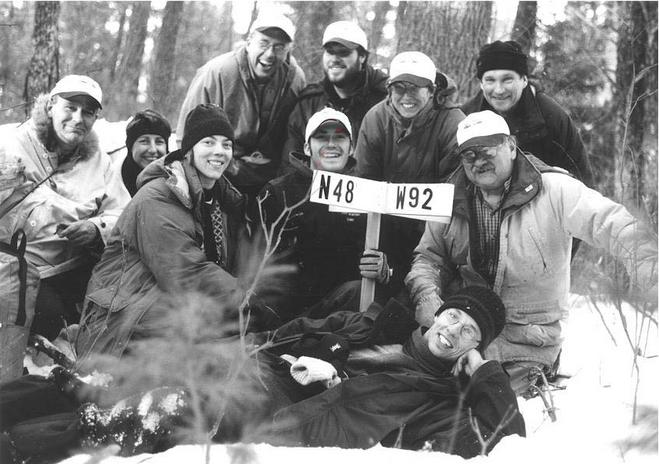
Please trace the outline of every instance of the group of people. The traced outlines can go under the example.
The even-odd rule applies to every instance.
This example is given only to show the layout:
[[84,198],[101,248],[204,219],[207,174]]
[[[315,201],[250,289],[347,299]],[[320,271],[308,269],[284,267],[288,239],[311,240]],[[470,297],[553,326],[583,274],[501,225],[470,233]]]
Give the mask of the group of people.
[[[246,298],[247,331],[269,334],[273,341],[338,332],[337,350],[347,352],[339,367],[333,349],[324,360],[316,345],[300,344],[274,350],[264,359],[278,403],[269,419],[282,425],[277,443],[322,446],[368,447],[378,442],[415,449],[425,446],[470,457],[483,451],[480,442],[492,434],[525,434],[515,395],[524,393],[535,380],[531,372],[551,369],[561,350],[561,327],[567,319],[573,238],[604,249],[621,259],[640,290],[656,289],[657,246],[653,233],[623,207],[591,189],[593,178],[579,133],[566,111],[529,80],[528,58],[517,43],[496,41],[481,48],[476,65],[481,91],[461,107],[454,103],[455,85],[424,53],[408,50],[393,57],[387,74],[370,66],[367,36],[352,20],[328,24],[321,42],[325,79],[305,86],[304,73],[291,54],[295,26],[282,14],[258,16],[244,46],[209,61],[196,72],[182,106],[175,134],[178,148],[170,147],[171,126],[163,116],[149,109],[136,113],[126,127],[126,156],[115,161],[101,150],[93,126],[102,107],[102,91],[93,78],[67,75],[47,94],[36,98],[31,117],[1,142],[7,155],[19,158],[26,184],[0,198],[16,203],[0,221],[0,238],[7,242],[18,228],[26,231],[28,261],[38,268],[41,278],[31,330],[52,340],[74,324],[78,357],[98,353],[122,356],[133,340],[147,338],[162,324],[160,310],[176,295],[199,292],[234,314]],[[451,183],[455,187],[451,222],[440,224],[384,215],[379,249],[365,249],[366,218],[362,213],[330,212],[326,206],[308,201],[313,169],[396,183]],[[281,295],[249,294],[238,273],[247,250],[259,254],[264,248],[263,228],[278,237],[276,260],[294,266]],[[1,426],[15,448],[21,422],[54,413],[47,407],[29,417],[15,412]],[[376,281],[376,300],[366,313],[358,313],[361,278]],[[8,386],[2,401],[5,412],[21,409],[20,379]],[[300,389],[299,371],[313,372],[311,382],[322,388]],[[52,446],[80,446],[80,433]],[[51,378],[40,385],[51,398],[58,387]],[[74,424],[79,403],[66,401]],[[468,409],[479,424],[480,438],[468,418]]]

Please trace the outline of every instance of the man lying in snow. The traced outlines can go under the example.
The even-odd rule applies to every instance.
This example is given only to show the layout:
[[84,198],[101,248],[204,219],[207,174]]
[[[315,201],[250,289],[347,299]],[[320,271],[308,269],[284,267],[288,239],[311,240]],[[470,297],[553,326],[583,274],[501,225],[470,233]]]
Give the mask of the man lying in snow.
[[[411,325],[391,320],[391,302],[380,312],[374,305],[365,313],[336,313],[323,320],[297,319],[277,330],[274,343],[297,333],[307,334],[297,345],[304,345],[311,333],[321,334],[331,332],[337,340],[325,350],[326,358],[341,370],[341,359],[348,343],[353,349],[345,364],[347,379],[320,393],[304,399],[290,395],[293,404],[278,410],[274,418],[277,434],[274,444],[317,446],[337,446],[347,448],[367,448],[379,442],[386,446],[398,446],[408,449],[420,449],[425,447],[469,457],[488,451],[502,436],[512,434],[525,435],[524,422],[517,408],[516,398],[510,387],[508,378],[498,362],[483,360],[481,353],[500,332],[504,323],[504,307],[497,295],[485,287],[468,287],[452,295],[436,312],[433,326],[416,328],[403,344],[371,345],[371,341],[400,337],[400,327]],[[330,376],[319,375],[324,370],[316,363],[309,363],[308,377],[335,384],[333,369],[326,369]],[[291,365],[291,374],[299,378],[304,366],[303,357]],[[495,434],[485,451],[479,439],[487,440]],[[322,353],[322,337],[314,351]],[[399,329],[399,334],[391,334],[392,329]],[[301,351],[292,345],[290,351]]]
[[[347,448],[368,448],[378,443],[410,449],[426,448],[471,457],[490,450],[502,436],[513,434],[525,435],[524,424],[507,376],[497,361],[483,360],[481,353],[500,332],[504,323],[504,307],[498,296],[485,287],[468,287],[452,295],[437,311],[431,328],[418,328],[409,311],[392,299],[384,308],[374,303],[365,313],[337,312],[324,319],[297,318],[271,333],[260,335],[274,344],[259,354],[261,369],[256,385],[267,392],[266,403],[253,402],[259,411],[236,411],[225,415],[215,439],[222,442],[246,440],[242,428],[272,422],[274,427],[268,435],[248,439],[290,446],[335,446]],[[49,397],[48,405],[65,403],[57,399],[57,383],[28,376],[0,386],[4,439],[20,449],[18,455],[33,454],[38,443],[42,455],[60,455],[77,448],[118,443],[124,455],[161,450],[174,444],[173,430],[192,414],[187,395],[177,388],[162,388],[104,411],[94,404],[70,401],[56,411],[25,414],[25,400],[34,405],[38,391]],[[153,424],[153,417],[158,417],[158,424]]]

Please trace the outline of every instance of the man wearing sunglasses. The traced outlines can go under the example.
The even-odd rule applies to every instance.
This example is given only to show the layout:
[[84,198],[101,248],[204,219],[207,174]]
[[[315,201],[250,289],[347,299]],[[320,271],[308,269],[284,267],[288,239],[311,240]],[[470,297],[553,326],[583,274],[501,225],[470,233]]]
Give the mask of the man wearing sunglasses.
[[656,278],[657,255],[656,235],[621,206],[589,188],[562,169],[550,167],[535,157],[519,150],[506,122],[502,117],[489,110],[470,114],[459,124],[457,133],[462,169],[455,171],[448,181],[455,185],[453,216],[449,224],[427,223],[425,232],[416,249],[411,269],[405,280],[416,309],[416,320],[423,325],[431,322],[435,309],[457,289],[465,285],[488,286],[501,297],[506,307],[506,324],[501,335],[494,340],[485,353],[487,358],[500,361],[511,376],[511,383],[516,393],[523,394],[536,379],[529,373],[535,368],[550,370],[561,349],[561,329],[567,319],[572,239],[578,238],[593,246],[605,249],[623,262],[632,278],[631,290],[656,304]]
[[322,62],[325,77],[322,81],[308,85],[301,93],[297,104],[288,121],[288,137],[282,153],[282,166],[280,171],[289,169],[288,157],[290,152],[301,152],[305,143],[304,134],[306,125],[313,114],[325,107],[331,107],[347,115],[352,125],[352,131],[357,138],[363,117],[371,107],[385,98],[387,94],[386,85],[387,76],[381,71],[375,69],[367,63],[369,54],[366,33],[353,21],[338,21],[328,25],[324,33],[322,43],[323,53]]
[[237,50],[215,57],[198,70],[190,85],[180,111],[176,132],[177,140],[180,146],[186,114],[200,103],[215,103],[225,110],[235,132],[233,160],[224,174],[238,189],[250,199],[254,197],[267,181],[275,177],[280,163],[280,156],[285,139],[287,120],[299,93],[305,85],[304,73],[290,54],[295,28],[291,20],[277,12],[267,11],[260,14],[252,25],[250,35],[245,45]]

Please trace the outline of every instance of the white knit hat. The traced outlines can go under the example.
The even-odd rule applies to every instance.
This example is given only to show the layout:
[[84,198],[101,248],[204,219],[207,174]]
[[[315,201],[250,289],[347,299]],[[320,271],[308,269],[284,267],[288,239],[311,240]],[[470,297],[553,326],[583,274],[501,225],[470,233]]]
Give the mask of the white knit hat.
[[343,113],[332,108],[326,107],[312,115],[306,126],[305,135],[305,142],[308,142],[313,133],[323,124],[328,121],[335,121],[344,126],[352,141],[352,130],[350,122],[347,116]]
[[501,135],[510,135],[510,130],[504,118],[490,110],[486,110],[469,114],[466,118],[459,123],[456,136],[460,152],[471,146],[493,146],[501,143]]

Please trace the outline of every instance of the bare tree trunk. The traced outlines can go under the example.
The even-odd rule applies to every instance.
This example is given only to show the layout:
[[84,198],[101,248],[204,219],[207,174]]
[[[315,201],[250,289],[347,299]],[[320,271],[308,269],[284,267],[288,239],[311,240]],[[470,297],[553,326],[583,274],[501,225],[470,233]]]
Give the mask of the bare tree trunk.
[[29,114],[31,101],[38,95],[50,91],[59,78],[59,56],[58,21],[60,9],[60,2],[36,2],[35,17],[32,39],[34,47],[34,52],[29,65],[24,87],[24,100],[29,103],[26,107],[26,115]]
[[296,46],[294,53],[299,65],[304,69],[308,83],[320,81],[323,77],[321,40],[326,26],[335,20],[336,2],[328,1],[320,1],[318,2],[291,2],[291,5],[295,11],[295,22],[297,29],[295,40]]
[[126,13],[127,9],[127,4],[121,4],[121,11],[119,23],[119,27],[116,38],[115,45],[110,62],[110,80],[113,81],[114,80],[116,71],[118,67],[119,52],[120,52],[123,39],[125,23],[127,15]]
[[656,193],[657,109],[657,2],[619,2],[620,22],[618,44],[616,78],[616,97],[618,104],[618,136],[619,157],[616,161],[615,190],[617,199],[635,208],[643,208],[656,224],[657,200]]
[[173,80],[175,72],[175,65],[174,61],[176,45],[179,27],[184,6],[184,3],[180,1],[168,1],[165,7],[163,19],[155,50],[155,57],[152,68],[149,82],[150,90],[150,97],[152,108],[164,114],[168,114],[175,109],[171,106],[173,101],[170,95]]
[[475,61],[480,47],[486,42],[492,22],[492,3],[487,1],[461,2],[415,2],[399,2],[396,24],[396,33],[398,37],[397,52],[412,50],[420,51],[432,58],[439,71],[443,72],[455,80],[462,100],[472,95],[475,91]]
[[142,72],[142,62],[144,51],[144,45],[147,34],[147,25],[150,13],[150,1],[136,1],[131,4],[132,13],[130,17],[129,28],[119,66],[116,72],[110,97],[112,103],[106,112],[109,118],[125,117],[135,112],[139,106],[137,102],[139,79]]
[[537,20],[537,1],[520,1],[518,4],[517,11],[513,28],[511,39],[517,41],[521,46],[523,51],[528,55],[533,45],[535,38],[535,32]]
[[371,23],[371,27],[368,33],[368,41],[369,49],[375,54],[382,38],[383,30],[387,20],[386,15],[392,6],[386,1],[375,2],[373,10],[374,14],[374,18]]

